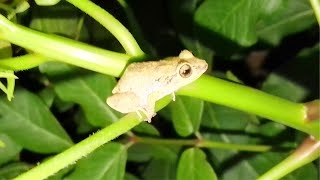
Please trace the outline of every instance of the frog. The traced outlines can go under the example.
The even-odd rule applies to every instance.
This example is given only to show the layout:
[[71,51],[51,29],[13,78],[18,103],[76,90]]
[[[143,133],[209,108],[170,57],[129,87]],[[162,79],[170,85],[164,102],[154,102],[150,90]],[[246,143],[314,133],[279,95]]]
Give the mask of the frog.
[[[147,121],[150,123],[152,118],[156,115],[155,110],[155,102],[168,95],[172,94],[172,100],[175,101],[175,92],[184,86],[189,84],[199,78],[207,70],[208,66],[205,60],[195,57],[189,50],[183,50],[178,56],[166,58],[162,60],[132,63],[128,65],[122,76],[112,91],[112,96],[107,97],[106,103],[112,108],[122,113],[127,113],[136,112],[141,120]],[[145,117],[144,119],[141,113],[144,113]]]

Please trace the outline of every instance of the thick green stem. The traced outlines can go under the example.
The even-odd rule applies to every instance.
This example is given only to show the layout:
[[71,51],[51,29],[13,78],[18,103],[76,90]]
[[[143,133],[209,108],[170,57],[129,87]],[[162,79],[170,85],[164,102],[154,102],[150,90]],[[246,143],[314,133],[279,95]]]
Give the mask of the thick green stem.
[[320,141],[315,140],[311,137],[308,137],[298,149],[292,154],[280,163],[275,166],[270,170],[266,173],[259,177],[258,180],[259,180],[280,179],[291,172],[315,160],[320,157]]
[[83,43],[66,38],[55,35],[43,33],[15,24],[6,19],[4,16],[0,15],[0,39],[8,41],[14,44],[18,45],[52,59],[81,67],[98,72],[115,76],[119,76],[123,70],[126,64],[130,57],[129,55],[114,52],[105,50]]
[[106,11],[92,2],[88,0],[67,0],[67,1],[75,6],[92,17],[108,30],[111,33],[115,36],[128,54],[135,57],[139,57],[144,56],[144,52],[142,51],[134,38],[131,34],[119,21]]
[[46,178],[71,164],[75,163],[76,161],[85,156],[104,144],[124,133],[128,131],[132,128],[137,125],[141,122],[138,117],[135,113],[131,113],[126,116],[120,119],[120,120],[101,130],[77,144],[73,146],[65,151],[46,161],[25,173],[24,173],[19,176],[15,178],[15,180],[38,179],[38,180]]
[[150,144],[171,145],[184,145],[201,147],[206,148],[215,148],[226,149],[242,151],[260,152],[264,152],[269,150],[273,147],[270,146],[262,145],[245,145],[239,144],[225,143],[209,141],[205,140],[193,139],[186,140],[176,139],[158,139],[154,138],[138,137],[134,137],[134,142],[139,143]]
[[296,103],[271,95],[255,89],[238,84],[230,82],[206,75],[203,75],[196,81],[180,89],[177,94],[195,97],[201,99],[241,110],[261,116],[289,126],[307,133],[319,139],[320,135],[319,131],[320,127],[320,123],[316,122],[307,122],[306,118],[306,107],[302,104]]
[[[103,129],[92,135],[80,142],[63,152],[48,160],[28,171],[22,174],[15,178],[15,180],[24,180],[28,179],[33,180],[35,179],[39,180],[44,179],[52,175],[71,164],[74,164],[76,161],[85,156],[104,144],[127,132],[134,127],[140,123],[141,121],[136,113],[129,113],[118,121]],[[156,103],[156,110],[159,110],[166,106],[171,101],[171,97],[167,96]]]

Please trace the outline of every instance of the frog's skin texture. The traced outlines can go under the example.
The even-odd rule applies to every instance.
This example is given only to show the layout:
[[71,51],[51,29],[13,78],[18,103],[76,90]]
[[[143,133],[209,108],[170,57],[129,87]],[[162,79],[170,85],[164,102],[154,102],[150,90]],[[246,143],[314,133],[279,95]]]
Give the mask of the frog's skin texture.
[[155,116],[155,102],[167,95],[172,94],[174,100],[174,92],[180,88],[198,79],[208,68],[208,64],[204,60],[194,57],[192,53],[187,50],[183,50],[178,57],[170,57],[164,60],[135,63],[130,64],[119,81],[112,91],[113,95],[107,98],[107,104],[112,108],[120,112],[124,113],[137,112],[140,118],[142,119],[141,112],[145,114],[148,122],[151,122],[151,118]]

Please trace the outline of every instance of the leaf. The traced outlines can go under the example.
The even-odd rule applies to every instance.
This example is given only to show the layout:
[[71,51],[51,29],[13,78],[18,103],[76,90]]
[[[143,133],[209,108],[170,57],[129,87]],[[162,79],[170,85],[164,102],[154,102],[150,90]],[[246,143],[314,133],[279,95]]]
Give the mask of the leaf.
[[[271,152],[267,152],[267,153],[260,154],[256,156],[255,156],[248,161],[247,167],[254,169],[259,175],[262,175],[284,159],[288,156],[288,153]],[[316,167],[311,163],[310,163],[298,169],[287,175],[283,178],[281,179],[287,180],[312,179],[317,179],[318,175],[318,171]],[[239,171],[239,169],[238,169],[234,171]]]
[[67,180],[73,180],[71,179],[80,180],[85,180],[89,179],[93,180],[112,179],[124,179],[126,160],[126,147],[118,143],[111,142],[99,148],[92,153],[87,157],[82,159],[77,162],[75,169],[70,175],[65,178]]
[[22,147],[14,142],[11,138],[4,134],[0,134],[0,142],[1,140],[4,144],[4,147],[0,147],[0,165],[1,165],[10,161],[11,160],[21,151]]
[[[84,26],[79,26],[80,18],[79,14],[79,10],[72,5],[66,2],[62,2],[54,6],[46,7],[37,6],[33,6],[31,22],[30,23],[30,28],[38,30],[43,32],[62,35],[72,38],[76,38],[79,37],[83,41],[88,39],[88,29]],[[42,0],[43,4],[40,4],[46,6],[53,5],[61,0],[48,0],[44,1]]]
[[80,70],[65,64],[54,62],[49,63],[45,63],[40,66],[40,71],[47,74],[52,81],[54,85],[54,89],[57,94],[62,100],[79,104],[83,110],[88,121],[92,125],[98,127],[103,127],[112,123],[116,121],[121,115],[117,112],[111,109],[105,102],[107,97],[111,95],[111,91],[116,83],[115,78],[101,74],[84,71],[85,72],[80,71]]
[[249,114],[239,110],[216,104],[209,103],[205,103],[205,112],[202,119],[202,125],[206,127],[214,128],[220,130],[228,130],[239,131],[244,130],[250,123],[255,124],[259,123],[259,122],[256,116]]
[[150,160],[151,159],[165,159],[169,160],[174,161],[177,159],[178,153],[180,149],[180,147],[173,147],[161,145],[141,144],[135,144],[129,148],[128,151],[128,160],[130,161],[141,162],[145,162]]
[[139,178],[130,173],[126,173],[124,179],[125,180],[141,180]]
[[12,102],[9,102],[3,97],[0,98],[0,131],[7,134],[9,136],[16,142],[20,145],[27,149],[35,152],[44,153],[51,153],[60,152],[65,149],[72,145],[72,141],[41,99],[37,96],[23,89],[20,89],[15,91],[15,97]]
[[200,6],[197,10],[195,14],[195,22],[201,27],[208,30],[219,34],[224,37],[233,41],[243,46],[248,46],[252,45],[257,41],[256,28],[256,24],[260,15],[264,1],[260,0],[231,0],[225,1],[205,0]]
[[60,170],[56,173],[53,175],[46,178],[46,180],[62,180],[64,179],[64,175],[65,176],[71,172],[74,168],[75,165],[69,165],[69,166],[65,168]]
[[176,169],[176,163],[170,160],[166,159],[152,159],[144,171],[142,175],[143,179],[148,179],[152,180],[153,179],[170,180],[175,179]]
[[312,9],[309,4],[311,4],[306,0],[273,0],[272,2],[266,1],[266,5],[262,7],[264,7],[265,12],[264,16],[258,24],[257,31],[259,37],[269,43],[274,45],[279,44],[282,38],[288,35],[299,32],[305,30],[315,24],[316,24],[316,19]]
[[205,153],[201,150],[197,148],[192,148],[188,149],[183,152],[179,161],[177,173],[177,180],[183,180],[187,179],[198,180],[206,180],[209,179],[214,180],[218,179],[214,171],[209,163],[207,162]]
[[200,126],[203,110],[203,101],[195,98],[189,97],[181,97],[177,96],[175,102],[173,102],[169,105],[171,110],[173,123],[175,129],[177,133],[181,136],[187,136],[198,131]]
[[133,128],[133,131],[136,132],[143,134],[145,134],[153,136],[160,136],[160,134],[158,130],[151,124],[146,122],[143,122]]
[[32,168],[34,166],[25,163],[19,162],[14,162],[16,163],[11,163],[1,167],[0,170],[0,179],[12,179],[22,173]]
[[48,108],[50,108],[52,105],[54,101],[56,95],[55,94],[52,88],[48,87],[49,88],[46,88],[40,91],[39,94],[40,98],[44,101]]
[[80,110],[74,113],[74,118],[73,118],[75,123],[77,126],[77,133],[80,134],[84,134],[92,132],[97,128],[94,127],[90,124],[89,123],[86,119],[84,114],[83,111]]
[[193,17],[197,7],[199,0],[190,0],[184,1],[176,0],[172,0],[167,3],[171,3],[170,4],[169,8],[172,21],[175,28],[178,33],[178,36],[181,41],[188,50],[192,51],[192,52],[195,56],[206,60],[209,65],[209,71],[212,64],[213,59],[213,55],[214,53],[212,49],[204,45],[202,41],[198,38],[199,32],[198,26],[195,25]]
[[263,84],[262,86],[262,90],[268,93],[287,99],[291,101],[298,102],[305,98],[307,94],[307,90],[305,89],[301,86],[275,73],[271,73]]
[[[249,164],[248,160],[251,156],[247,153],[243,153],[235,150],[217,149],[208,149],[210,160],[215,167],[219,167],[215,170],[219,175],[219,179],[256,179],[259,175],[254,168]],[[249,144],[250,139],[247,135],[231,134],[221,133],[217,135],[211,134],[203,134],[203,137],[208,140],[228,143],[245,144]]]

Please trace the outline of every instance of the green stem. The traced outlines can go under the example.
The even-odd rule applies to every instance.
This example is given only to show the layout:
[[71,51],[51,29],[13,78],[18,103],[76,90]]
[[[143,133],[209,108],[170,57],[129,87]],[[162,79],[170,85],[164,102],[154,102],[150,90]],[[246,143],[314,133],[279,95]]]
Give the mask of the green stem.
[[318,0],[310,0],[310,3],[312,7],[314,12],[319,25],[320,25],[320,1]]
[[14,70],[15,71],[25,70],[36,67],[43,63],[48,61],[48,58],[38,54],[28,54],[22,56],[11,58],[1,59],[0,62],[0,69]]
[[92,2],[88,0],[67,0],[67,1],[75,6],[92,17],[108,30],[108,31],[116,37],[127,53],[128,54],[135,57],[139,57],[144,56],[144,53],[140,48],[138,44],[134,38],[131,34],[119,21],[106,11],[97,5]]
[[38,179],[44,179],[64,168],[69,165],[74,163],[81,158],[85,156],[104,144],[124,133],[128,131],[132,128],[137,125],[141,122],[138,117],[135,113],[130,113],[122,118],[118,121],[103,129],[91,136],[87,138],[63,152],[37,166],[34,168],[22,174],[15,178],[15,180]]
[[199,147],[214,148],[227,149],[241,151],[261,152],[265,152],[270,150],[272,148],[271,146],[263,145],[244,145],[240,144],[224,143],[218,142],[208,141],[204,140],[206,141],[201,141],[198,146]]
[[246,145],[227,143],[216,142],[205,140],[193,139],[189,140],[171,139],[158,139],[154,138],[138,137],[134,137],[134,141],[137,143],[149,144],[166,145],[181,145],[196,146],[206,148],[215,148],[226,149],[242,151],[260,152],[264,152],[269,150],[273,147],[269,146],[263,145]]
[[154,55],[155,53],[155,52],[150,43],[148,43],[145,39],[142,31],[137,20],[136,19],[132,10],[125,0],[118,0],[119,4],[121,5],[125,12],[127,17],[130,28],[129,28],[137,41],[139,42],[139,44],[145,51],[148,55]]
[[266,173],[259,177],[258,180],[259,180],[280,179],[286,175],[299,168],[309,163],[310,163],[320,157],[320,141],[317,141],[309,137],[303,143],[296,151],[280,163],[275,166],[270,170]]
[[[85,156],[104,144],[127,132],[134,127],[140,123],[139,116],[135,113],[129,113],[118,121],[92,135],[80,142],[68,149],[52,158],[44,162],[30,170],[22,174],[15,178],[15,180],[35,179],[39,180],[44,179],[52,175],[71,164],[74,164],[76,161]],[[156,105],[156,110],[159,110],[166,106],[171,100],[171,96],[166,96],[166,97],[158,101]]]
[[5,16],[0,15],[0,39],[2,39],[23,47],[30,50],[57,61],[64,62],[91,70],[105,74],[108,74],[114,76],[119,76],[123,70],[126,64],[130,57],[129,55],[123,54],[101,49],[93,46],[56,35],[39,32],[22,26],[11,22],[4,17]]
[[320,128],[320,124],[315,121],[307,123],[305,119],[306,115],[306,107],[302,104],[296,103],[271,95],[255,89],[238,84],[230,82],[206,75],[203,75],[196,81],[180,89],[176,94],[191,96],[211,102],[231,107],[251,113],[267,118],[305,132],[312,135],[318,139],[320,138],[319,130]]

